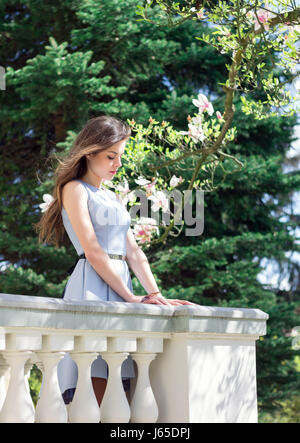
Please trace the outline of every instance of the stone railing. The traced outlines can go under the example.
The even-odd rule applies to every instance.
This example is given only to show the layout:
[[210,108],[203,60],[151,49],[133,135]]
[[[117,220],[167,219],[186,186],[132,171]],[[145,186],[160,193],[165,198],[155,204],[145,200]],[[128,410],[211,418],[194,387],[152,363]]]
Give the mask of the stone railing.
[[[256,361],[256,340],[266,333],[267,314],[257,309],[153,305],[136,304],[117,302],[74,302],[58,299],[0,293],[0,422],[52,422],[161,423],[222,422],[233,423],[257,422]],[[78,382],[73,400],[67,407],[63,402],[57,378],[57,365],[67,351],[78,365]],[[108,383],[99,409],[90,378],[90,366],[99,353],[107,363],[109,370]],[[35,409],[31,398],[28,382],[31,367],[35,363],[43,371],[43,387]],[[137,376],[131,384],[129,402],[126,396],[121,379],[121,365],[130,353],[134,361]]]

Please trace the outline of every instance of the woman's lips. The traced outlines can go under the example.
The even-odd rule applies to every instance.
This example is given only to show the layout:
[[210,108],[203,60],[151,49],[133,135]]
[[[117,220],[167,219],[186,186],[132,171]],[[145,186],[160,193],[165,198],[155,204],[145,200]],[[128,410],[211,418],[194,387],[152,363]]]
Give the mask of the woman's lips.
[[110,171],[110,173],[114,174],[118,171]]

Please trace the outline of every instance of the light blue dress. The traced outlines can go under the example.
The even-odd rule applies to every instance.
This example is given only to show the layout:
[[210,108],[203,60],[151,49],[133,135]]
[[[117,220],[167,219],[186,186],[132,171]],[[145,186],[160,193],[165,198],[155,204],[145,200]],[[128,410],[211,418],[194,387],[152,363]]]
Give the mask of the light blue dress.
[[[106,188],[99,189],[79,179],[75,179],[82,184],[87,194],[87,201],[90,217],[99,243],[105,252],[115,254],[126,255],[126,238],[127,232],[130,226],[131,218],[129,213],[123,205],[119,202],[116,194],[112,191]],[[93,300],[126,302],[123,298],[114,291],[100,276],[89,263],[86,259],[79,259],[65,287],[64,300],[74,300],[78,301]],[[76,387],[77,379],[77,366],[68,353],[63,357],[58,366],[58,380],[62,394],[66,389],[71,389]],[[84,251],[74,231],[66,211],[63,206],[62,211],[63,223],[67,233],[78,255],[84,254]],[[119,274],[130,290],[133,292],[132,282],[128,266],[126,260],[114,259],[110,259],[113,260],[114,268]],[[91,369],[91,377],[108,378],[107,364],[103,358],[99,355],[97,359],[93,362]],[[122,379],[136,377],[133,361],[130,355],[123,363],[121,370]]]

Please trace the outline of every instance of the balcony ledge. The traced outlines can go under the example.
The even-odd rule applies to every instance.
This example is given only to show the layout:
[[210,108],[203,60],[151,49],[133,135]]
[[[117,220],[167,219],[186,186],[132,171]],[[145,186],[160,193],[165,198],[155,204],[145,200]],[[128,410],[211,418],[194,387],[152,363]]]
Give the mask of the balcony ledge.
[[[188,423],[192,422],[235,423],[257,423],[256,350],[255,342],[266,333],[266,322],[269,316],[259,309],[201,306],[172,306],[119,302],[73,301],[61,299],[2,293],[0,297],[0,353],[0,403],[0,422],[100,422],[120,422],[129,422]],[[57,376],[57,367],[60,360],[68,351],[78,366],[77,395],[67,409],[63,402]],[[99,353],[107,361],[109,368],[108,385],[99,411],[92,388],[90,373],[91,364]],[[27,381],[30,368],[34,362],[42,368],[45,385],[35,411],[31,400]],[[122,362],[130,355],[134,359],[137,371],[130,389],[130,404],[128,404],[120,378]]]
[[213,307],[209,306],[173,306],[118,302],[87,301],[81,302],[52,298],[0,293],[0,323],[1,327],[17,326],[22,327],[26,326],[41,328],[97,330],[108,329],[134,331],[181,333],[187,332],[193,333],[244,334],[264,335],[266,331],[266,321],[269,315],[258,309]]

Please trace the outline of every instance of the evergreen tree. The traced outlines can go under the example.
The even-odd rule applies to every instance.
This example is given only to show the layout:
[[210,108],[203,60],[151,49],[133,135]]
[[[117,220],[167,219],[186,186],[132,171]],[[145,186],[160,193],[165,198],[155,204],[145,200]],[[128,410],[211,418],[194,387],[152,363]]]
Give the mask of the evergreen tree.
[[[6,69],[6,91],[1,91],[0,164],[0,181],[1,205],[0,214],[1,292],[52,297],[59,297],[68,278],[67,270],[77,256],[67,237],[59,248],[54,245],[39,245],[32,224],[39,220],[42,195],[52,190],[52,174],[55,163],[51,163],[52,154],[62,155],[69,149],[76,134],[88,118],[104,114],[115,115],[123,119],[133,119],[146,125],[150,116],[160,121],[167,120],[179,130],[186,130],[187,116],[195,111],[191,101],[200,90],[208,90],[217,95],[213,105],[222,112],[222,90],[218,84],[225,77],[224,58],[194,39],[201,34],[203,24],[187,21],[177,28],[155,27],[144,21],[137,21],[136,8],[144,2],[140,0],[62,1],[58,2],[27,0],[22,2],[0,0],[0,64]],[[244,164],[243,170],[227,176],[216,193],[205,193],[205,227],[201,237],[168,237],[165,245],[154,246],[146,253],[165,297],[184,298],[204,305],[260,308],[269,314],[268,333],[257,345],[258,390],[260,409],[270,412],[292,393],[299,396],[299,373],[294,362],[296,353],[291,347],[291,338],[286,335],[291,328],[299,324],[299,290],[287,293],[262,285],[257,279],[263,258],[272,258],[280,263],[294,264],[286,255],[287,251],[300,250],[292,233],[296,223],[292,217],[281,220],[283,210],[300,184],[299,172],[284,173],[282,167],[291,143],[295,118],[278,117],[259,121],[243,114],[237,99],[234,125],[240,129],[228,152],[237,156]],[[137,295],[145,292],[137,280],[132,276]]]

